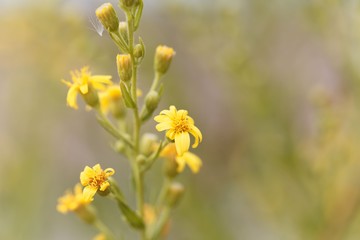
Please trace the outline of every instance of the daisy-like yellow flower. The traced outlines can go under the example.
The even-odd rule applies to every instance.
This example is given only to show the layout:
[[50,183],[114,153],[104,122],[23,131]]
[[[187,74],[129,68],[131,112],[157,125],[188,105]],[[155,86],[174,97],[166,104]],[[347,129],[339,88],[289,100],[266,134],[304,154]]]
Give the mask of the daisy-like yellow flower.
[[175,140],[176,149],[178,156],[182,156],[186,152],[189,150],[190,142],[190,137],[189,133],[193,135],[195,139],[195,143],[191,146],[195,149],[198,145],[198,143],[202,141],[202,135],[200,131],[194,124],[194,120],[189,116],[187,110],[177,110],[175,106],[170,106],[170,109],[161,111],[159,115],[154,118],[155,121],[159,123],[155,126],[158,131],[162,131],[167,130],[166,135],[170,140]]
[[92,89],[99,90],[104,90],[106,85],[112,84],[111,76],[107,75],[92,75],[89,71],[89,67],[83,67],[80,71],[76,70],[77,71],[71,71],[70,74],[73,82],[71,82],[64,80],[60,80],[70,88],[67,95],[67,102],[68,106],[73,107],[71,108],[77,109],[78,107],[76,99],[79,92],[83,96],[89,94]]
[[110,185],[111,184],[107,181],[108,177],[112,176],[115,172],[113,168],[108,168],[104,170],[101,168],[100,164],[96,164],[93,168],[86,166],[83,172],[81,172],[80,177],[81,184],[85,187],[83,190],[83,196],[86,201],[92,201],[94,196],[98,190],[103,191],[105,191]]
[[76,211],[82,207],[89,204],[90,202],[91,201],[87,201],[83,196],[81,184],[77,184],[74,188],[74,193],[67,191],[65,195],[59,198],[58,201],[57,209],[59,212],[64,214],[70,211]]
[[175,160],[177,164],[177,172],[182,172],[184,169],[187,164],[193,173],[198,173],[202,165],[202,162],[200,158],[196,155],[190,152],[184,152],[182,156],[178,156],[176,150],[175,144],[171,143],[164,148],[160,154],[160,156],[166,158],[170,160]]

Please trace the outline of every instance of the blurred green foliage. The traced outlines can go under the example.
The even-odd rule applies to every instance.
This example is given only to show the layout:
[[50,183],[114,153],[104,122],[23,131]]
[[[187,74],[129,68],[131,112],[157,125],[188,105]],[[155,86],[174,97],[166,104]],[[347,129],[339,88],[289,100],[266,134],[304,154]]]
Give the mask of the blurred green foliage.
[[[325,0],[285,1],[244,0],[238,1],[198,1],[196,5],[189,1],[170,2],[157,0],[148,7],[146,0],[144,19],[139,31],[147,46],[147,55],[140,69],[140,84],[147,88],[152,78],[152,64],[155,45],[163,43],[173,47],[177,53],[166,83],[166,91],[162,104],[165,109],[171,104],[188,109],[204,135],[204,143],[196,152],[204,160],[204,166],[199,175],[185,174],[182,178],[188,188],[184,200],[175,212],[171,227],[171,239],[191,240],[196,239],[358,239],[360,235],[359,201],[360,143],[359,115],[360,43],[360,4],[356,1]],[[97,125],[91,112],[73,111],[65,106],[66,90],[59,80],[68,77],[68,71],[89,64],[94,74],[116,74],[115,58],[116,50],[107,36],[101,37],[89,29],[88,15],[92,11],[73,9],[55,2],[42,7],[34,6],[7,10],[0,18],[1,35],[0,40],[0,147],[0,204],[2,211],[0,219],[0,239],[89,239],[96,233],[75,218],[61,215],[55,211],[56,200],[66,188],[78,181],[78,175],[84,166],[100,161],[104,167],[114,166],[117,170],[119,182],[129,177],[127,164],[119,160],[108,146],[109,138]],[[115,227],[122,223],[106,206],[98,203],[107,221],[113,221]],[[154,176],[150,176],[148,183],[159,180]],[[153,129],[155,123],[148,123],[148,129]],[[146,197],[151,198],[155,193],[148,192]],[[132,187],[124,186],[128,194]]]

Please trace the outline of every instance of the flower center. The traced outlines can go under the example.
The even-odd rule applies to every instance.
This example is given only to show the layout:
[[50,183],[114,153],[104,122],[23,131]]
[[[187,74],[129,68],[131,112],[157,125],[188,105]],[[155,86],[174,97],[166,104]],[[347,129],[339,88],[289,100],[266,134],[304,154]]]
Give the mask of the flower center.
[[107,180],[107,179],[104,172],[101,173],[97,175],[93,178],[91,178],[89,185],[92,187],[97,188],[104,182]]
[[181,118],[176,121],[174,121],[174,129],[176,133],[186,132],[190,130],[190,128],[189,123],[186,117],[184,118],[185,117]]

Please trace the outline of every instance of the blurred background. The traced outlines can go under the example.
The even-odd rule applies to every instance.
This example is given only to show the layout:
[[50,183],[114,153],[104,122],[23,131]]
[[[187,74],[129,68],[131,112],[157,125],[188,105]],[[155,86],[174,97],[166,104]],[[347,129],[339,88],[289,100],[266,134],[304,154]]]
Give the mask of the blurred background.
[[[140,87],[146,91],[153,77],[152,65],[155,49],[158,44],[165,44],[174,48],[177,54],[165,79],[166,90],[159,110],[173,104],[182,109],[187,109],[204,135],[204,141],[194,152],[202,158],[204,164],[199,174],[194,175],[188,170],[178,179],[188,188],[184,199],[174,212],[169,239],[194,240],[235,240],[360,239],[360,233],[360,45],[360,3],[355,0],[226,0],[175,0],[144,0],[145,7],[141,25],[137,34],[143,38],[147,48],[146,57],[140,69]],[[115,167],[116,177],[130,201],[133,194],[129,179],[129,167],[125,160],[114,153],[109,146],[113,139],[100,128],[93,113],[82,110],[75,111],[66,106],[67,87],[60,83],[61,78],[69,79],[69,71],[86,65],[90,66],[93,74],[109,74],[116,76],[115,57],[118,51],[106,33],[101,36],[97,34],[89,19],[95,17],[95,9],[104,2],[93,0],[63,0],[18,1],[2,0],[0,6],[0,239],[8,240],[55,239],[91,239],[97,232],[84,224],[73,214],[63,215],[56,211],[57,198],[79,181],[79,173],[87,165],[92,166],[99,162],[105,167]],[[114,213],[114,205],[102,198],[95,202],[101,216],[119,235],[134,239],[118,214]],[[155,122],[149,121],[143,130],[154,132]],[[149,175],[146,184],[150,188],[157,177]],[[157,189],[146,192],[146,198],[151,201]],[[119,10],[118,17],[125,19]]]

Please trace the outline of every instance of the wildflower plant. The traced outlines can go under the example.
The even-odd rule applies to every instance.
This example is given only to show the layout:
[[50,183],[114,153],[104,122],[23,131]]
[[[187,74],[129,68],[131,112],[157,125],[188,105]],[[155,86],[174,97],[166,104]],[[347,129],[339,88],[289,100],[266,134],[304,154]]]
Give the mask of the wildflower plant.
[[[69,88],[66,100],[68,106],[74,109],[78,109],[78,99],[80,95],[87,107],[95,112],[100,126],[115,138],[113,149],[127,158],[131,167],[136,203],[136,208],[127,202],[127,198],[122,192],[120,186],[112,176],[116,173],[112,167],[104,169],[98,164],[92,167],[86,166],[80,174],[80,183],[75,184],[74,193],[68,192],[58,200],[57,210],[62,213],[73,212],[86,222],[94,226],[100,232],[94,239],[104,239],[113,240],[117,239],[110,229],[98,217],[92,202],[97,200],[94,195],[103,196],[115,201],[128,225],[138,232],[142,240],[162,239],[167,235],[171,210],[176,206],[184,191],[184,187],[179,183],[175,181],[177,175],[183,172],[187,165],[193,173],[199,172],[202,162],[200,158],[189,151],[191,141],[190,136],[195,137],[191,148],[196,148],[202,140],[202,134],[186,110],[178,109],[172,105],[167,109],[161,111],[153,119],[157,122],[156,130],[160,132],[166,131],[162,140],[152,133],[141,134],[141,128],[145,122],[151,119],[157,108],[164,91],[162,79],[168,70],[175,52],[172,48],[163,45],[157,46],[154,58],[154,79],[146,94],[137,87],[137,73],[145,54],[145,46],[141,37],[135,42],[134,35],[139,26],[143,8],[143,0],[119,0],[119,6],[127,18],[123,21],[119,21],[117,14],[111,3],[105,3],[96,10],[96,16],[118,48],[119,52],[116,58],[118,77],[113,78],[109,75],[92,75],[89,67],[83,67],[80,71],[71,71],[71,81],[61,80]],[[144,181],[145,175],[152,170],[155,162],[161,158],[164,166],[162,186],[151,185],[153,191],[158,191],[157,200],[153,203],[144,197],[145,186]],[[143,101],[138,100],[143,97]]]

